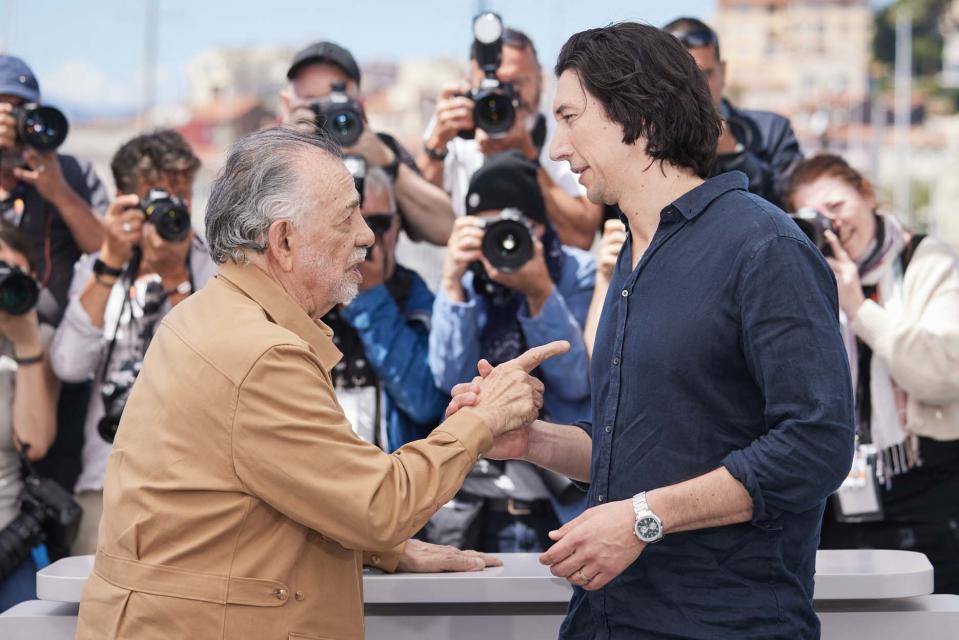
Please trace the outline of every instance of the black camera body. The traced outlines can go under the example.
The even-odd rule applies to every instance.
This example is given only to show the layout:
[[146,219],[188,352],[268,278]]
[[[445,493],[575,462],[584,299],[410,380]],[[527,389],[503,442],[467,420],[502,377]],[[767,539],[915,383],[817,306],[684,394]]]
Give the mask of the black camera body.
[[16,266],[0,260],[0,311],[15,315],[23,315],[35,307],[39,297],[39,288],[35,280]]
[[328,132],[341,147],[350,147],[356,144],[364,129],[364,118],[362,109],[358,102],[346,94],[346,83],[342,81],[336,81],[331,84],[331,93],[323,99],[310,103],[309,107],[314,112],[316,126]]
[[157,188],[151,188],[148,193],[146,199],[141,202],[139,208],[146,214],[146,222],[153,224],[161,238],[169,242],[174,242],[182,240],[188,235],[191,229],[191,220],[190,211],[182,200],[163,189]]
[[62,145],[69,131],[69,124],[63,112],[54,107],[35,103],[26,103],[14,109],[13,114],[16,120],[16,129],[17,143],[27,146],[41,152],[53,151]]
[[[477,64],[484,73],[484,77],[479,86],[464,95],[474,101],[473,118],[475,126],[481,129],[494,138],[503,137],[515,124],[518,97],[511,84],[500,82],[496,75],[502,59],[502,41],[503,25],[500,17],[496,13],[486,12],[475,17],[473,23],[474,39],[473,50]],[[475,129],[462,131],[458,135],[463,138],[474,138]]]
[[516,272],[534,256],[534,230],[532,224],[518,209],[505,208],[495,217],[484,219],[484,234],[481,245],[483,255],[492,266],[503,272]]
[[791,219],[795,222],[803,232],[816,246],[825,257],[829,257],[833,256],[831,247],[825,236],[825,231],[829,230],[836,234],[836,230],[831,220],[822,214],[817,209],[810,207],[799,208],[797,212],[788,214]]
[[111,444],[113,443],[121,420],[122,415],[137,377],[142,367],[142,361],[136,360],[127,361],[115,371],[109,374],[102,382],[100,388],[100,393],[104,408],[104,415],[97,424],[98,433],[103,440]]
[[51,479],[32,476],[26,478],[21,498],[21,510],[19,515],[0,532],[0,584],[29,556],[33,547],[44,543],[57,549],[65,550],[75,540],[82,512],[72,495]]

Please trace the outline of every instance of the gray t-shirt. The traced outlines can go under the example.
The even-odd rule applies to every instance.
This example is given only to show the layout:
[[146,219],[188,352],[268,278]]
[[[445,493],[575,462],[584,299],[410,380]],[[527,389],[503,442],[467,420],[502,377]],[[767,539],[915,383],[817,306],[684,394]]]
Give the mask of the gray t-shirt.
[[[14,357],[13,344],[4,337],[0,337],[0,531],[19,514],[19,498],[22,487],[20,462],[14,445],[12,428],[13,406],[17,367]],[[45,348],[52,339],[54,331],[49,325],[40,324],[41,341]]]

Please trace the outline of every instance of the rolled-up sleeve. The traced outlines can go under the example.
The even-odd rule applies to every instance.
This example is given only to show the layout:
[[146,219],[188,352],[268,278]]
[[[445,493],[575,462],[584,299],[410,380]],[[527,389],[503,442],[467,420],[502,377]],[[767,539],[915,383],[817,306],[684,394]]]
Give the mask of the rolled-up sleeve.
[[765,433],[746,447],[729,453],[721,463],[748,491],[753,501],[753,522],[764,527],[784,512],[799,513],[814,508],[839,486],[849,471],[853,448],[854,420],[853,395],[846,356],[839,330],[835,280],[823,259],[812,246],[792,236],[777,236],[763,243],[744,264],[738,288],[741,317],[741,337],[747,365],[764,398]]
[[429,339],[429,364],[436,387],[448,394],[454,385],[470,380],[477,375],[477,363],[480,357],[479,335],[482,310],[480,303],[475,297],[463,303],[452,302],[441,289],[437,294],[434,304],[431,329]]
[[67,307],[50,348],[51,366],[56,376],[66,382],[82,382],[95,376],[97,368],[103,355],[104,341],[104,329],[94,326],[79,297],[92,273],[92,265],[98,254],[83,256],[76,264]]

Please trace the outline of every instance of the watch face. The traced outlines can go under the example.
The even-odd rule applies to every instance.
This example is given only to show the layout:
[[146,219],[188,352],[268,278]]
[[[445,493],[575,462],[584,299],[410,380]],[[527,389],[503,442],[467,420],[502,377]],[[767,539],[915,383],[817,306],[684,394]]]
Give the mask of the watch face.
[[661,535],[661,526],[654,517],[646,516],[637,521],[635,528],[640,538],[645,541],[655,540]]

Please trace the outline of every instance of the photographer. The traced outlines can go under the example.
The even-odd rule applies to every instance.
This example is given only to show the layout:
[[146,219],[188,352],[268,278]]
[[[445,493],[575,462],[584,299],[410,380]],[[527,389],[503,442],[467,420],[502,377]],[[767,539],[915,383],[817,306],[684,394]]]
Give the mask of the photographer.
[[[850,366],[856,388],[857,450],[852,473],[833,501],[833,514],[825,513],[821,546],[825,548],[900,548],[926,553],[935,569],[935,592],[959,593],[959,463],[959,270],[954,252],[938,238],[909,232],[891,214],[878,212],[875,193],[869,181],[837,155],[819,155],[797,165],[786,196],[791,208],[813,207],[831,223],[822,248],[835,275]],[[850,509],[852,503],[869,508]]]
[[737,109],[723,96],[726,74],[726,63],[721,57],[718,35],[699,19],[685,17],[676,19],[664,26],[663,30],[677,37],[687,49],[706,78],[712,100],[723,121],[723,128],[718,142],[717,159],[713,171],[713,176],[733,170],[745,172],[749,182],[749,190],[778,206],[782,206],[783,194],[792,169],[803,157],[788,118],[769,112]]
[[51,291],[63,312],[74,264],[82,254],[96,251],[104,238],[99,218],[109,204],[106,190],[88,162],[82,162],[71,156],[59,154],[54,150],[38,150],[25,143],[18,131],[18,114],[25,104],[39,103],[41,98],[38,80],[21,59],[8,55],[0,55],[0,210],[7,221],[19,228],[28,244],[28,256],[37,267],[37,275],[44,287]]
[[[286,124],[304,120],[321,120],[323,103],[337,93],[337,98],[351,101],[353,105],[345,104],[346,122],[341,124],[348,141],[352,141],[356,129],[361,127],[362,131],[353,144],[341,144],[345,153],[363,156],[371,167],[381,168],[394,180],[397,205],[404,229],[411,239],[445,246],[452,228],[453,214],[449,196],[421,176],[411,155],[390,135],[371,131],[362,111],[363,98],[360,94],[360,68],[349,51],[332,42],[317,42],[296,53],[287,74],[291,84],[289,89],[279,94],[282,119]],[[338,91],[338,83],[342,83],[342,91]]]
[[[435,113],[424,135],[424,145],[416,161],[425,177],[450,192],[457,215],[463,215],[466,195],[471,177],[482,165],[487,156],[513,149],[537,164],[537,183],[544,199],[547,215],[563,244],[588,249],[592,246],[600,216],[601,208],[586,201],[585,192],[566,162],[558,162],[549,158],[548,149],[555,127],[554,119],[540,112],[543,78],[534,43],[521,31],[507,28],[501,31],[501,61],[494,76],[501,83],[510,85],[515,95],[516,113],[513,126],[502,135],[491,135],[474,121],[475,101],[465,94],[479,88],[486,75],[477,60],[477,41],[470,50],[470,85],[446,85],[438,96]],[[476,133],[470,138],[459,137],[462,132],[472,130]]]
[[54,370],[63,381],[76,382],[93,379],[93,387],[84,427],[83,467],[74,491],[84,510],[80,533],[72,552],[78,554],[95,552],[98,520],[102,507],[103,476],[113,437],[128,394],[157,325],[169,310],[207,282],[215,268],[203,244],[189,228],[189,218],[177,222],[187,232],[172,240],[162,236],[174,215],[147,218],[144,209],[155,211],[162,198],[188,212],[199,161],[181,135],[169,129],[138,136],[121,146],[110,163],[119,193],[104,218],[105,239],[99,253],[87,256],[77,264],[69,304],[50,351]]
[[[35,308],[19,314],[22,309],[3,308],[0,312],[0,537],[20,513],[20,502],[24,487],[18,448],[31,460],[42,459],[56,434],[56,406],[59,383],[53,375],[45,351],[54,329],[40,322]],[[2,544],[0,550],[0,612],[22,601],[35,598],[35,573],[37,568],[30,554],[16,565],[16,559],[7,555],[23,549],[13,550]],[[27,245],[16,229],[0,220],[0,268],[4,273],[4,280],[0,285],[4,289],[10,286],[10,273],[16,277],[31,273]],[[4,290],[3,298],[6,303],[12,297]]]
[[[571,346],[568,353],[543,365],[540,375],[546,386],[543,414],[573,423],[589,413],[590,393],[587,358],[582,331],[594,283],[595,264],[592,256],[583,250],[562,246],[546,214],[534,164],[515,151],[492,156],[473,176],[466,199],[467,215],[457,220],[449,245],[441,284],[433,310],[433,326],[430,336],[430,364],[437,387],[446,389],[473,376],[480,357],[496,365],[522,352],[527,346],[557,340],[568,340]],[[546,532],[580,511],[583,494],[554,491],[531,465],[514,460],[504,464],[484,459],[473,469],[457,499],[475,511],[479,550],[507,552],[544,550],[549,543]],[[519,210],[531,228],[531,258],[512,272],[495,267],[483,249],[485,236],[496,232],[485,226],[507,208]],[[493,250],[498,261],[522,241],[506,237]],[[461,543],[472,548],[475,542],[468,537]]]
[[363,277],[358,294],[348,305],[336,307],[322,319],[333,331],[333,342],[345,357],[333,368],[332,376],[338,400],[355,431],[364,439],[392,452],[409,442],[426,437],[442,419],[449,397],[435,387],[428,363],[428,340],[434,297],[420,276],[397,263],[395,253],[400,224],[392,182],[382,169],[372,168],[356,184],[363,194],[361,214],[374,232],[375,240],[359,270]]

